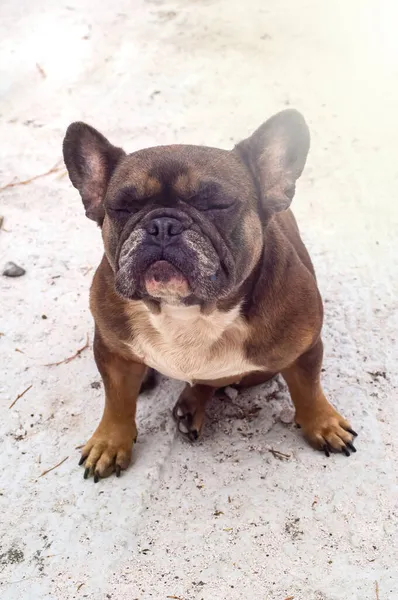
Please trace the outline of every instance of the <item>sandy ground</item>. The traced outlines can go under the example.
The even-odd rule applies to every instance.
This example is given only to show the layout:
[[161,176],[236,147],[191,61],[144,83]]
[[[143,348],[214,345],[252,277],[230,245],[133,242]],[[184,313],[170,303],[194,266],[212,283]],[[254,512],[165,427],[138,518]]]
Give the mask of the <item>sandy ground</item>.
[[[256,389],[230,402],[218,399],[210,408],[203,441],[192,447],[176,435],[170,412],[182,384],[168,380],[139,403],[139,436],[132,467],[118,480],[84,481],[76,447],[85,442],[99,421],[104,395],[90,349],[68,364],[44,367],[74,354],[92,333],[87,290],[101,252],[100,232],[85,216],[78,196],[62,172],[0,192],[4,229],[0,234],[1,265],[12,259],[27,269],[25,277],[1,280],[1,307],[0,594],[3,600],[135,599],[228,600],[392,600],[398,596],[397,501],[397,359],[398,189],[397,164],[398,48],[394,2],[291,0],[173,0],[19,1],[3,0],[0,7],[1,103],[0,185],[48,171],[61,157],[61,139],[70,120],[85,119],[130,151],[144,146],[176,142],[203,143],[228,148],[279,109],[293,105],[304,113],[312,130],[312,150],[293,205],[315,263],[326,307],[324,385],[330,398],[359,431],[356,456],[326,458],[308,448],[295,428],[280,421],[290,402],[281,380]],[[10,403],[31,384],[31,389],[9,410]],[[42,472],[65,459],[61,466],[41,477]],[[288,455],[278,458],[270,448]]]

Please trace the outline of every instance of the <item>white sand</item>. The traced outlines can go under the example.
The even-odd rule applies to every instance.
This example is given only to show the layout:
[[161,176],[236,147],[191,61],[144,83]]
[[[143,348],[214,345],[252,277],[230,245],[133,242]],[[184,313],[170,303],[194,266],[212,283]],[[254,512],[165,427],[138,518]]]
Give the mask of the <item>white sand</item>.
[[[42,365],[71,356],[93,332],[87,301],[90,280],[101,253],[100,231],[85,217],[78,195],[65,177],[52,176],[3,192],[0,200],[5,230],[0,233],[1,265],[11,259],[26,268],[28,274],[16,280],[1,278],[1,350],[0,593],[2,600],[136,599],[229,600],[349,600],[377,600],[376,580],[381,600],[398,598],[397,501],[397,357],[398,168],[397,163],[398,47],[394,1],[233,0],[116,0],[108,1],[3,0],[0,9],[1,103],[0,184],[47,171],[60,158],[63,133],[71,120],[85,119],[128,150],[176,141],[230,147],[273,113],[289,104],[303,111],[312,129],[312,150],[293,206],[315,263],[326,307],[324,385],[330,398],[360,433],[356,456],[326,458],[310,449],[293,426],[285,423],[288,398],[283,384],[276,381],[237,398],[234,403],[218,401],[210,408],[204,438],[194,447],[177,438],[170,413],[182,384],[165,380],[153,394],[139,402],[138,418],[139,437],[133,465],[119,480],[84,481],[76,447],[88,439],[101,417],[103,390],[90,387],[99,378],[90,349],[68,364],[50,368]],[[40,473],[67,457],[61,466],[40,479]],[[32,383],[33,387],[9,410],[11,401]],[[291,455],[286,461],[274,457],[269,448]]]

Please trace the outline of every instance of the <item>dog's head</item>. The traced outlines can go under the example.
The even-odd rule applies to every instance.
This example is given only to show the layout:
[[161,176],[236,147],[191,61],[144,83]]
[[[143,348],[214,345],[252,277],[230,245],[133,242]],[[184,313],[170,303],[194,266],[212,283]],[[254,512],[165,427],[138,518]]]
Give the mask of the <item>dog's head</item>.
[[114,272],[116,288],[121,295],[129,299],[142,299],[150,303],[162,301],[173,303],[212,305],[236,292],[255,267],[262,252],[264,227],[274,213],[288,208],[294,194],[296,179],[302,174],[309,147],[309,132],[303,117],[295,110],[285,110],[268,120],[250,137],[229,151],[205,147],[178,145],[149,148],[127,155],[123,150],[112,145],[98,131],[83,123],[73,123],[68,127],[63,146],[65,162],[73,185],[79,190],[88,216],[101,226],[106,254]]

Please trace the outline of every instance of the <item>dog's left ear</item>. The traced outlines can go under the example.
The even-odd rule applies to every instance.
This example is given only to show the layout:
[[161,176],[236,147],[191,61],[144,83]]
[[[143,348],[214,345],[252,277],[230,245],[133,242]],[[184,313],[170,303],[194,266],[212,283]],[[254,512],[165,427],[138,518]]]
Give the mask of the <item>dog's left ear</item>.
[[109,181],[119,161],[125,156],[125,152],[120,148],[113,146],[104,136],[91,126],[81,122],[74,122],[68,128],[63,143],[63,151],[64,159],[72,184],[79,190],[86,212],[86,216],[95,221],[101,226],[105,215],[103,203]]
[[309,129],[303,117],[297,110],[287,109],[273,116],[248,138],[237,145],[236,149],[243,160],[249,167],[257,183],[263,206],[267,215],[285,210],[289,207],[295,192],[295,182],[300,176],[304,168],[310,144]]

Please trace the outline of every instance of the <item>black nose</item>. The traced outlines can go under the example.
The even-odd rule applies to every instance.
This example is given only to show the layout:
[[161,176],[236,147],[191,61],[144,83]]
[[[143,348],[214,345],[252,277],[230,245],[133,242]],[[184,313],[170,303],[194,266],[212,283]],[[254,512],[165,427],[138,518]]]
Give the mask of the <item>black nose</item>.
[[167,242],[171,238],[180,234],[184,229],[182,223],[178,220],[174,218],[170,217],[160,217],[153,219],[148,223],[146,228],[148,233],[160,243]]

